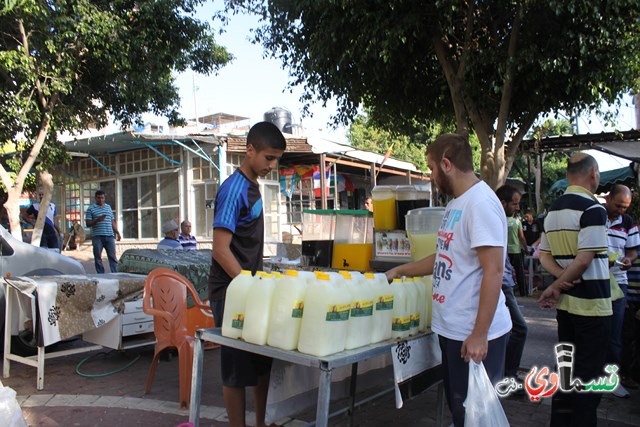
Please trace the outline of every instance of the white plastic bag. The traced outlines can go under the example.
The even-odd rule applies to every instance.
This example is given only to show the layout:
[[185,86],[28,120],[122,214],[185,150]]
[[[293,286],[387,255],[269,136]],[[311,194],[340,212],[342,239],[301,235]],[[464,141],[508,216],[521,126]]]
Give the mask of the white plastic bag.
[[509,423],[493,386],[490,381],[482,362],[477,363],[470,359],[469,365],[468,388],[467,396],[463,404],[465,408],[465,427],[509,427]]
[[16,399],[16,392],[12,389],[8,387],[3,387],[0,381],[0,419],[3,427],[27,427],[27,423],[24,419],[21,409]]

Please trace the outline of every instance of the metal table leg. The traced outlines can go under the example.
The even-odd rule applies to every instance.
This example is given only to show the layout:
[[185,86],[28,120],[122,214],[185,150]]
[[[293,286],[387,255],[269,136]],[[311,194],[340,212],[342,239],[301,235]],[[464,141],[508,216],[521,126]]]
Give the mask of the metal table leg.
[[358,366],[358,362],[352,364],[351,376],[350,381],[350,395],[349,416],[350,420],[349,423],[350,427],[353,427],[355,407],[356,401],[357,376]]
[[316,422],[316,427],[327,427],[328,423],[328,419],[330,402],[331,385],[332,369],[327,367],[326,363],[322,363],[320,369],[319,386],[317,403]]
[[13,292],[13,288],[4,282],[5,304],[5,323],[4,328],[5,336],[4,334],[3,353],[3,378],[9,378],[10,374],[10,361],[9,357],[11,346],[11,330],[12,308],[12,304],[9,303],[11,298],[10,292]]
[[202,378],[203,366],[204,346],[201,337],[200,331],[196,331],[195,338],[193,360],[191,386],[189,416],[189,422],[195,427],[199,426],[199,418],[201,394]]

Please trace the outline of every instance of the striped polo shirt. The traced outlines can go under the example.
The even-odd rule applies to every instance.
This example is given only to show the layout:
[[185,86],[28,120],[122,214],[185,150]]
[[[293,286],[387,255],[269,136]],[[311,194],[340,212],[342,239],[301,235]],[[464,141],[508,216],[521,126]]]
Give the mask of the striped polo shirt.
[[89,207],[85,213],[85,221],[89,220],[93,220],[105,214],[105,219],[96,223],[91,229],[91,236],[114,236],[114,234],[112,222],[114,219],[112,208],[106,203],[102,206],[100,206],[95,203]]
[[[627,250],[632,249],[637,249],[640,244],[640,236],[638,232],[638,228],[632,217],[627,214],[622,214],[612,221],[607,218],[608,239],[609,245],[609,252],[615,254],[615,258],[621,258],[625,256]],[[628,284],[628,279],[627,271],[621,270],[618,266],[614,265],[611,270],[618,284]]]
[[640,303],[640,258],[633,263],[631,269],[627,270],[628,284],[628,289],[627,300],[636,303]]
[[580,282],[568,291],[563,291],[556,308],[570,313],[583,316],[608,316],[612,314],[610,280],[607,250],[606,210],[588,190],[579,186],[569,186],[564,194],[551,205],[544,223],[544,233],[541,240],[540,251],[552,254],[555,260],[562,268],[566,268],[581,251],[596,251],[594,259],[583,273]]

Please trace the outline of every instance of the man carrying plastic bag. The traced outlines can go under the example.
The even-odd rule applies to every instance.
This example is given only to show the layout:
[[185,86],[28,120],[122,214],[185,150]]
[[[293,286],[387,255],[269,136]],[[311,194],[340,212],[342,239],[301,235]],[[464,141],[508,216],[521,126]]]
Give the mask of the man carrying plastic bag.
[[469,365],[468,388],[467,397],[464,403],[465,409],[465,427],[508,427],[509,423],[493,386],[487,375],[482,362],[478,363],[470,359]]
[[502,205],[491,188],[476,177],[473,170],[472,151],[467,139],[461,135],[447,134],[439,137],[427,147],[427,162],[432,174],[432,181],[441,193],[455,198],[448,203],[437,237],[436,254],[415,262],[395,267],[386,273],[388,279],[400,276],[415,276],[433,274],[433,284],[432,329],[438,336],[442,356],[443,378],[446,398],[456,427],[464,427],[465,411],[463,404],[467,396],[469,361],[484,362],[489,378],[496,383],[504,377],[505,350],[512,324],[501,288],[506,253],[507,231],[506,219]]

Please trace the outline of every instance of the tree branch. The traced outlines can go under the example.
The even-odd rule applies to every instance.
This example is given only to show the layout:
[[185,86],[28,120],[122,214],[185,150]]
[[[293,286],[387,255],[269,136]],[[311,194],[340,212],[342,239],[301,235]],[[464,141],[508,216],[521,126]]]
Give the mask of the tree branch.
[[507,55],[506,64],[505,77],[503,86],[496,131],[496,144],[500,146],[504,145],[506,134],[506,130],[510,109],[510,104],[512,96],[514,74],[513,70],[514,66],[514,58],[517,46],[518,38],[521,22],[521,4],[517,4],[514,20],[510,37]]
[[436,55],[441,66],[450,91],[451,97],[456,119],[456,124],[457,132],[468,136],[469,132],[468,127],[468,117],[465,108],[460,81],[457,79],[453,64],[449,60],[447,56],[446,49],[442,40],[444,35],[438,25],[438,33],[432,36],[432,42]]

